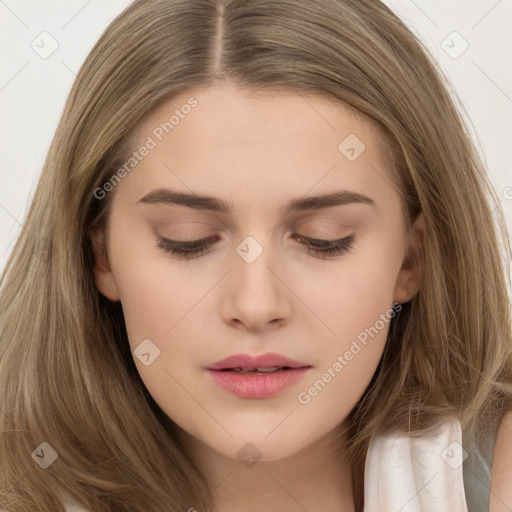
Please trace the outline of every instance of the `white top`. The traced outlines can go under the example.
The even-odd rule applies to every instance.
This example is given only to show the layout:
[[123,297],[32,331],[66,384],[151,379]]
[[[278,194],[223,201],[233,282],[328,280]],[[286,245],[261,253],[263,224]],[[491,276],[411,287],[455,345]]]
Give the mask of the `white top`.
[[462,434],[460,422],[456,420],[449,420],[439,425],[420,437],[410,437],[405,433],[381,436],[371,443],[367,453],[365,469],[365,503],[364,512],[449,512],[468,512],[464,489],[463,472],[463,462],[467,456],[462,446]]

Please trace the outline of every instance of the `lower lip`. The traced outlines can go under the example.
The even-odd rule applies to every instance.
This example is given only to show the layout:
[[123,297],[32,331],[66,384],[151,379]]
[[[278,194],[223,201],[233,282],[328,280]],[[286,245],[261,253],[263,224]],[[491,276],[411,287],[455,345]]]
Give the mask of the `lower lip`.
[[236,395],[253,399],[263,399],[272,397],[300,380],[311,367],[302,367],[264,374],[243,374],[231,371],[219,371],[207,369],[207,371],[218,386]]

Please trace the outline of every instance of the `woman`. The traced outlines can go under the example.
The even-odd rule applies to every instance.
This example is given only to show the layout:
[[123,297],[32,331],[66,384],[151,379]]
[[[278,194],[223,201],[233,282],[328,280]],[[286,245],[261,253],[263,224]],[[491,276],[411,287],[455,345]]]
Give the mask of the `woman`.
[[[382,3],[367,1],[168,1],[135,1],[107,28],[80,70],[55,136],[26,223],[7,266],[1,296],[2,475],[5,487],[1,505],[17,511],[54,511],[78,502],[87,510],[317,510],[484,510],[498,512],[512,505],[506,482],[512,476],[506,453],[510,455],[512,376],[510,313],[498,233],[493,224],[489,199],[495,199],[482,165],[432,60],[404,24]],[[490,494],[485,476],[496,453]]]

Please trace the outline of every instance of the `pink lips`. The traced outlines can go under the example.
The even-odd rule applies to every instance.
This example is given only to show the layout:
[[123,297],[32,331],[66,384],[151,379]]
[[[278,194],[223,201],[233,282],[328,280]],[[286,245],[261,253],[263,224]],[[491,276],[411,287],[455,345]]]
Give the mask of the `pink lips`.
[[[310,370],[311,366],[304,363],[297,362],[276,353],[268,353],[258,356],[252,356],[248,354],[239,354],[229,357],[210,366],[206,370],[211,376],[214,382],[222,388],[234,394],[248,398],[259,399],[268,398],[275,395],[293,384],[302,378],[306,372]],[[274,367],[284,367],[280,370],[265,374],[251,373],[240,373],[232,370],[236,368],[241,368],[245,370],[251,370],[259,368],[271,368]]]
[[249,354],[236,354],[220,361],[208,367],[208,369],[215,370],[219,370],[239,368],[249,369],[262,368],[267,368],[277,366],[281,367],[298,368],[310,366],[309,364],[297,362],[276,353],[268,353],[257,356],[252,356]]

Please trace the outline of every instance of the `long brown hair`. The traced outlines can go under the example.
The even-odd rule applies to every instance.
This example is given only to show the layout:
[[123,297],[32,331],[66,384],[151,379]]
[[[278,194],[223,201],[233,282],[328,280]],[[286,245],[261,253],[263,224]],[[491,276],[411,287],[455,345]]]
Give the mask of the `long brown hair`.
[[[509,299],[505,279],[506,259],[510,252],[505,225],[497,199],[470,136],[448,91],[448,82],[419,40],[383,3],[372,0],[137,0],[112,22],[88,56],[75,81],[47,157],[29,212],[3,275],[0,302],[0,389],[2,393],[0,468],[2,491],[0,505],[15,511],[61,512],[63,492],[96,512],[111,511],[215,510],[204,478],[179,443],[173,425],[148,394],[133,363],[120,304],[109,301],[98,292],[92,274],[91,230],[105,227],[112,194],[100,200],[92,193],[116,172],[130,150],[131,136],[141,118],[163,101],[184,90],[222,80],[257,90],[282,90],[323,95],[353,107],[384,135],[392,151],[394,175],[409,224],[422,211],[426,228],[423,281],[420,290],[392,322],[385,351],[374,378],[350,416],[350,449],[357,507],[362,507],[364,461],[370,439],[388,429],[420,430],[440,417],[455,416],[469,433],[484,428],[481,419],[497,417],[512,397],[512,341]],[[59,458],[45,469],[35,463],[38,451],[51,446]]]

